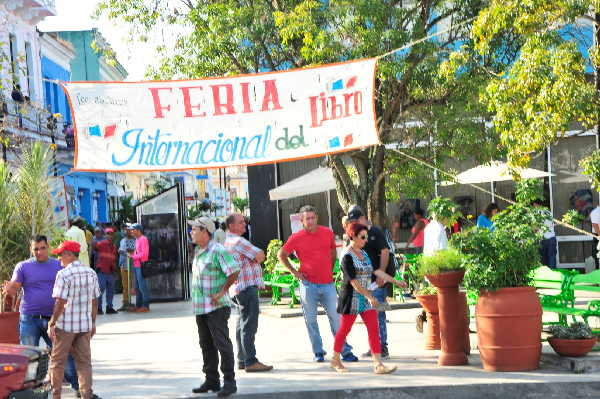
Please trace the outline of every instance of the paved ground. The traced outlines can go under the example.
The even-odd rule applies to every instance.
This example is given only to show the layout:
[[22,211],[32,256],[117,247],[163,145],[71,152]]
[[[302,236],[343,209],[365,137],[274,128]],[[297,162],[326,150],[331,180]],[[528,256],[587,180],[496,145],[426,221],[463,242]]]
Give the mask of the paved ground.
[[[476,350],[471,357],[469,366],[439,368],[436,363],[437,351],[423,351],[423,336],[415,331],[414,320],[420,309],[414,308],[388,311],[390,352],[393,357],[387,362],[398,366],[398,370],[394,375],[376,376],[372,374],[369,359],[347,365],[352,372],[341,376],[330,370],[327,363],[313,363],[303,317],[284,318],[261,315],[257,340],[258,357],[262,362],[275,365],[275,370],[269,373],[249,374],[242,372],[237,373],[239,394],[265,394],[271,392],[286,392],[332,390],[340,390],[356,388],[382,388],[430,386],[452,386],[474,384],[522,383],[562,383],[573,381],[600,382],[600,374],[575,375],[547,363],[535,372],[503,373],[490,373],[483,371]],[[94,374],[94,390],[103,398],[180,398],[192,396],[191,389],[201,384],[201,354],[189,301],[174,303],[152,304],[152,312],[144,314],[99,315],[98,332],[92,343]],[[352,330],[349,340],[358,355],[368,349],[365,325],[359,324]],[[325,316],[318,316],[325,347],[330,351],[333,341]],[[65,397],[72,398],[71,390],[65,387]],[[270,316],[278,313],[272,309],[265,309]],[[230,329],[234,326],[236,316],[230,319]],[[196,395],[205,398],[211,395]],[[545,351],[552,351],[546,346]]]

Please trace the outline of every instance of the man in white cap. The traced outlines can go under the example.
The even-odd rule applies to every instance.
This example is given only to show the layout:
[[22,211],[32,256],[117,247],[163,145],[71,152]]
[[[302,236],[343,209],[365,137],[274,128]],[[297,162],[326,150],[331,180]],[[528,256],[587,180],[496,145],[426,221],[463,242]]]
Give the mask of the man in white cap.
[[[192,240],[196,245],[192,267],[192,276],[191,293],[193,306],[203,358],[203,371],[205,375],[205,381],[200,387],[192,389],[193,393],[205,393],[209,391],[218,392],[217,396],[225,397],[237,392],[234,369],[235,359],[232,342],[229,337],[228,322],[231,312],[232,302],[228,295],[229,288],[237,279],[240,269],[232,256],[224,247],[213,240],[215,225],[209,217],[201,217],[189,222],[192,228],[191,235]],[[222,389],[220,385],[219,366],[219,354],[221,359],[221,367],[224,383]]]

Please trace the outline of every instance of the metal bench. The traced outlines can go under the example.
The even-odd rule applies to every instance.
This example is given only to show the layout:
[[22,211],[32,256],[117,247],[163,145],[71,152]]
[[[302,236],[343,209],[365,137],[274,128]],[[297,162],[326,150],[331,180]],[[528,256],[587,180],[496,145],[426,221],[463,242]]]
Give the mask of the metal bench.
[[[272,294],[272,299],[271,304],[275,305],[279,303],[283,294],[283,289],[288,289],[291,300],[289,307],[291,308],[300,303],[295,291],[299,286],[299,282],[282,264],[278,263],[272,271],[272,273],[265,277],[265,286],[271,286]],[[290,260],[290,263],[297,268],[298,264]]]

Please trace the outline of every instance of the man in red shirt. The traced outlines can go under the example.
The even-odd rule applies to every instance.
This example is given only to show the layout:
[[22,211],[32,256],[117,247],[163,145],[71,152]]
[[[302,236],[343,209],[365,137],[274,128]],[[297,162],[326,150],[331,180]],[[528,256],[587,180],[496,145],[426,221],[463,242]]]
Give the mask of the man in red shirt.
[[102,303],[102,298],[106,291],[106,299],[107,305],[106,310],[106,314],[115,314],[118,312],[113,308],[114,286],[115,282],[114,273],[116,269],[117,253],[117,249],[113,242],[114,230],[112,229],[106,229],[104,239],[95,243],[96,259],[97,259],[96,266],[101,293],[98,299],[98,314],[103,314]]
[[[333,270],[337,255],[333,231],[326,227],[318,225],[318,215],[316,209],[311,206],[304,206],[300,210],[303,229],[291,235],[278,254],[279,259],[285,266],[300,282],[301,303],[306,325],[311,343],[315,361],[324,362],[325,351],[324,350],[317,320],[317,307],[319,302],[326,311],[332,333],[335,337],[340,324],[339,315],[336,310],[337,304],[337,295],[333,279]],[[352,347],[345,343],[342,352],[343,360],[348,361],[358,361],[357,357],[351,352]],[[299,270],[295,269],[289,262],[289,256],[293,251],[300,262]]]

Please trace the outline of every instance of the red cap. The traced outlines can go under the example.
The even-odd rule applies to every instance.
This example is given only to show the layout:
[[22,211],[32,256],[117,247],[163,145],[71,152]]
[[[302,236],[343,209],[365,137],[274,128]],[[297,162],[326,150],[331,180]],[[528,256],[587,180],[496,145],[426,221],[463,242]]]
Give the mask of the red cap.
[[76,253],[80,253],[80,244],[74,241],[63,241],[58,248],[52,250],[52,254],[61,254],[64,250]]
[[112,228],[106,228],[104,231],[106,234],[113,233],[116,231]]

